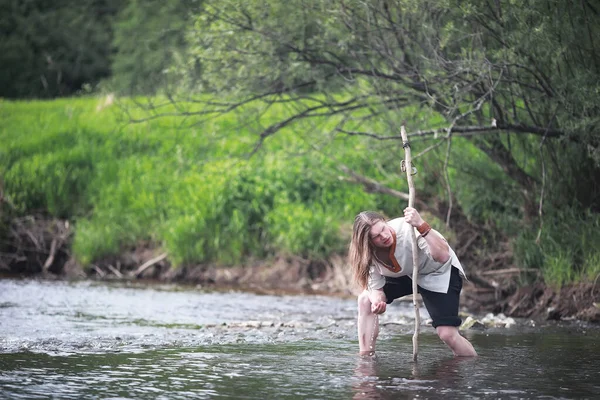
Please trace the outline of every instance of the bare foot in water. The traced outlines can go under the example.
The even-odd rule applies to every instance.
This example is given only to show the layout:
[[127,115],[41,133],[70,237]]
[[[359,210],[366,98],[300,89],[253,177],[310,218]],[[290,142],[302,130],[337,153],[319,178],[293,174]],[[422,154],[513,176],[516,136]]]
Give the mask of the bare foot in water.
[[359,356],[362,358],[376,358],[377,356],[374,350],[371,350],[367,351],[361,351],[359,352]]

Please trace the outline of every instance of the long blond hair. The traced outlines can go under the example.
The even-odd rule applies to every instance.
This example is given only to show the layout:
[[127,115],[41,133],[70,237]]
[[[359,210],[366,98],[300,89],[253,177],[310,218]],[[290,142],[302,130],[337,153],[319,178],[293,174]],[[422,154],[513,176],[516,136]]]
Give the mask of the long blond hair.
[[356,283],[363,289],[367,288],[369,271],[372,259],[373,250],[369,235],[372,226],[381,221],[385,222],[386,218],[382,214],[371,211],[363,211],[356,216],[354,221],[352,237],[349,248],[349,262],[353,269],[353,276]]

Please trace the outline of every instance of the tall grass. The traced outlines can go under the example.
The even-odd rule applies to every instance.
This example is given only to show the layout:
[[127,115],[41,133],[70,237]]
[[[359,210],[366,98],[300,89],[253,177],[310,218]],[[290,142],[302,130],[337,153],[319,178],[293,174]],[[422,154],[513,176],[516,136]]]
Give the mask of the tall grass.
[[350,232],[341,230],[341,226],[363,208],[377,208],[377,196],[366,194],[347,182],[329,178],[326,172],[313,166],[324,164],[320,155],[312,153],[290,156],[286,150],[295,139],[284,133],[266,144],[262,153],[248,159],[240,156],[252,149],[255,140],[250,133],[231,129],[239,125],[231,117],[212,120],[183,131],[177,118],[159,120],[133,125],[121,124],[116,107],[96,111],[96,98],[55,100],[51,102],[1,102],[0,109],[3,119],[1,136],[0,166],[8,194],[20,213],[40,211],[75,221],[74,255],[85,266],[106,255],[115,254],[142,241],[152,242],[166,250],[175,264],[209,262],[226,265],[243,263],[248,258],[265,258],[282,252],[310,257],[324,257],[331,253],[345,251]]
[[526,268],[539,269],[545,282],[557,287],[576,282],[592,282],[600,273],[600,215],[589,212],[581,212],[570,209],[561,209],[546,215],[539,238],[536,242],[536,230],[523,231],[515,239],[515,255],[518,264]]
[[[375,178],[397,190],[408,191],[398,164],[403,156],[401,143],[375,142],[359,137],[334,136],[335,118],[301,122],[269,138],[252,158],[247,156],[257,142],[256,132],[292,112],[284,105],[274,105],[257,120],[255,109],[190,123],[183,118],[167,117],[135,124],[125,123],[121,107],[97,108],[101,100],[92,97],[49,101],[15,102],[0,101],[0,171],[6,195],[18,214],[41,212],[71,220],[76,228],[71,251],[83,266],[143,242],[164,249],[175,266],[189,263],[242,264],[251,259],[265,259],[281,253],[316,258],[346,252],[353,216],[363,209],[379,210],[391,217],[399,215],[407,203],[391,197],[367,192],[345,179],[336,166],[341,163],[360,173]],[[594,279],[600,272],[600,216],[571,207],[568,213],[547,211],[540,241],[536,243],[538,225],[523,223],[518,205],[519,190],[497,166],[467,140],[454,139],[448,178],[457,203],[471,220],[494,227],[513,240],[517,266],[539,269],[546,281],[559,286],[573,281]],[[446,177],[441,173],[446,155],[441,149],[418,161],[417,194],[424,200],[446,196]],[[398,165],[398,174],[390,174],[390,165]],[[361,130],[380,128],[362,125]],[[131,100],[125,100],[121,106],[131,105]]]

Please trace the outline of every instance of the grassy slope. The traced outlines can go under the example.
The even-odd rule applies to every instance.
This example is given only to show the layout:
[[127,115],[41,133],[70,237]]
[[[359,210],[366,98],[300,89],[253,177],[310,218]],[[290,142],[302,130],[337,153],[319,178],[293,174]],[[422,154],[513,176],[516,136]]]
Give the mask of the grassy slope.
[[[99,109],[102,101],[96,98],[70,98],[51,101],[0,102],[0,174],[3,178],[7,195],[20,213],[45,212],[75,222],[74,255],[84,265],[141,241],[150,241],[168,251],[170,260],[176,264],[210,262],[224,265],[242,263],[247,257],[266,258],[280,252],[316,258],[345,251],[352,217],[361,209],[377,209],[396,216],[404,205],[396,199],[367,193],[341,179],[333,165],[340,160],[355,170],[380,179],[401,191],[404,181],[380,174],[379,163],[396,162],[398,150],[391,148],[389,143],[376,144],[378,158],[365,150],[374,146],[359,138],[327,141],[328,152],[337,156],[335,160],[312,150],[320,136],[309,136],[306,132],[326,132],[336,121],[318,121],[288,129],[268,139],[256,156],[246,158],[256,142],[257,122],[238,113],[193,124],[181,118],[163,118],[133,125],[124,123],[121,112],[130,102]],[[541,269],[546,281],[560,285],[572,281],[592,279],[600,272],[600,254],[597,248],[600,218],[593,213],[579,222],[575,231],[570,228],[582,216],[574,215],[553,220],[548,217],[539,246],[535,241],[537,227],[520,226],[513,199],[515,192],[500,170],[465,142],[455,141],[449,176],[457,201],[471,219],[493,223],[515,240],[518,266]],[[429,157],[419,162],[418,194],[445,196],[445,184],[440,172],[444,157],[443,150],[440,157]],[[260,118],[262,127],[286,114],[284,106],[274,106]],[[568,239],[556,229],[571,229]]]
[[3,121],[0,136],[3,143],[1,166],[7,192],[13,204],[23,213],[46,209],[52,215],[74,220],[77,227],[72,251],[83,265],[141,240],[149,240],[165,248],[175,263],[212,261],[225,264],[238,263],[246,256],[265,257],[280,251],[317,257],[333,251],[343,251],[348,237],[338,235],[340,224],[351,219],[356,209],[377,207],[377,199],[356,189],[351,185],[325,176],[321,169],[311,167],[322,162],[316,154],[291,157],[283,148],[302,147],[292,135],[282,134],[269,141],[260,155],[248,159],[244,156],[256,142],[251,133],[237,131],[234,117],[216,119],[191,127],[182,127],[180,119],[167,118],[132,125],[121,123],[117,106],[97,110],[99,99],[57,99],[51,102],[1,102],[0,107]]

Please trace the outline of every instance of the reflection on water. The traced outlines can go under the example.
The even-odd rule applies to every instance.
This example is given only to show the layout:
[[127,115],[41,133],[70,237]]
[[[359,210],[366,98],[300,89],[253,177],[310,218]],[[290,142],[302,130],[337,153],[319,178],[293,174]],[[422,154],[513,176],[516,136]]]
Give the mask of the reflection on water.
[[497,331],[486,333],[469,334],[469,338],[480,353],[478,358],[454,358],[443,354],[445,349],[437,344],[435,335],[424,336],[425,341],[420,348],[419,360],[414,364],[411,355],[411,342],[407,336],[386,341],[384,350],[374,359],[359,359],[354,370],[355,376],[353,387],[355,399],[435,398],[441,397],[453,399],[476,398],[600,398],[600,347],[598,326],[590,330],[547,327],[539,330],[525,332],[515,331]]
[[515,328],[466,332],[480,355],[476,358],[454,358],[430,327],[424,327],[420,337],[419,362],[412,362],[412,304],[394,304],[384,318],[377,359],[366,359],[358,357],[355,321],[355,301],[317,296],[261,296],[243,293],[212,293],[178,287],[154,287],[96,284],[88,282],[73,283],[0,280],[0,399],[91,398],[156,399],[222,398],[243,399],[398,399],[431,398],[459,399],[470,398],[596,398],[600,392],[600,344],[598,327],[572,323],[565,326],[530,327],[523,321]]

